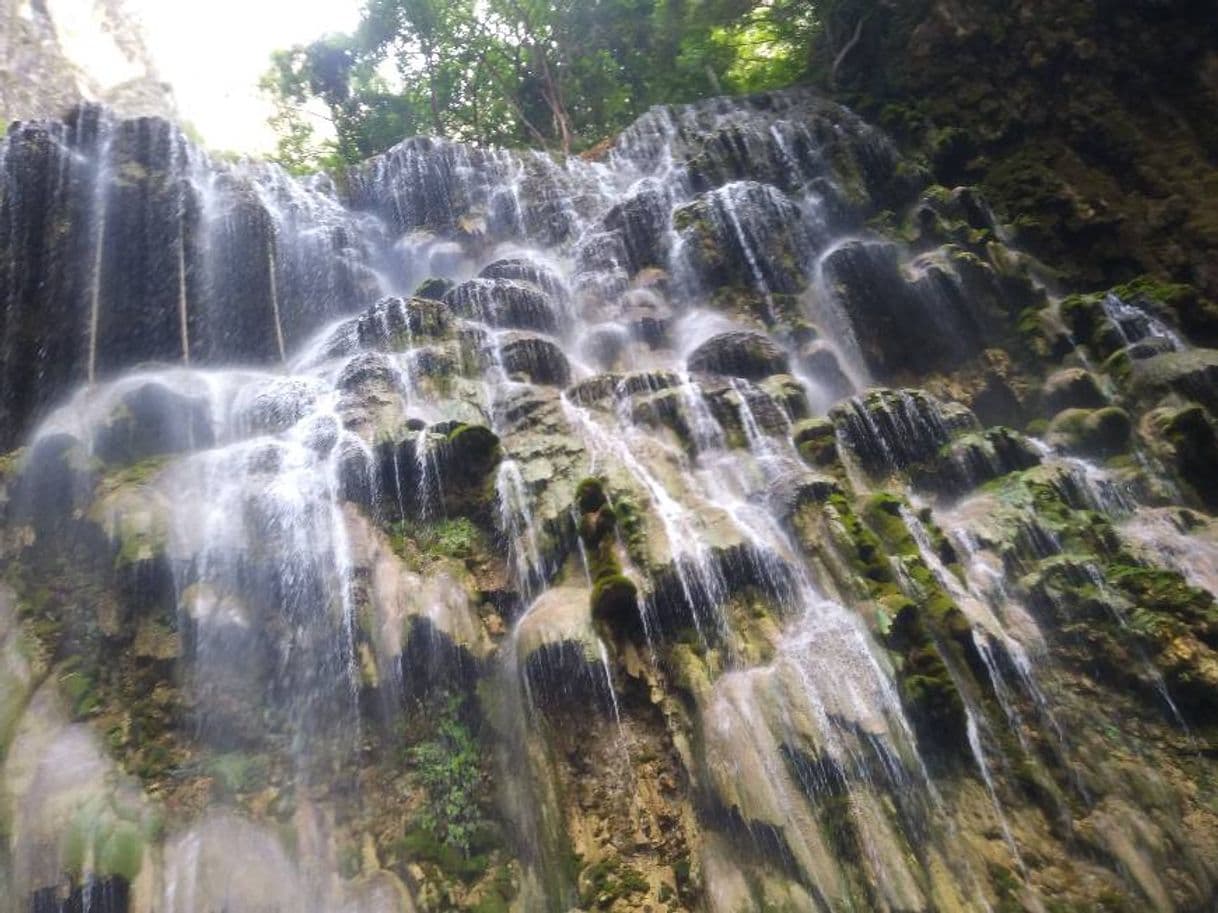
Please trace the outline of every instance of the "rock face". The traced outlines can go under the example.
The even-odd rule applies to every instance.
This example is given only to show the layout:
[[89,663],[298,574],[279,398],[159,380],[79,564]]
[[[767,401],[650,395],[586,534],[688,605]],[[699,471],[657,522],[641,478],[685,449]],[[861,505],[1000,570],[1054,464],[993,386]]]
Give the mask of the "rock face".
[[94,107],[15,129],[0,148],[0,573],[0,911],[468,913],[658,913],[1210,910],[1218,903],[1218,741],[1218,484],[1218,360],[1190,342],[1205,325],[1203,297],[1147,281],[1055,299],[1051,273],[1010,244],[977,189],[937,187],[876,128],[808,91],[649,111],[599,161],[569,160],[414,138],[351,172],[342,192],[259,165],[214,163],[159,119],[123,120]]
[[302,186],[271,167],[215,164],[166,121],[149,118],[120,120],[104,108],[78,107],[64,121],[18,124],[0,146],[0,285],[5,291],[0,337],[4,392],[0,399],[4,445],[12,445],[51,403],[80,381],[108,377],[143,361],[201,364],[277,362],[325,322],[380,296],[369,266],[374,238],[356,229],[359,220],[342,210],[329,188]]
[[168,86],[159,80],[135,21],[128,15],[120,0],[100,0],[71,9],[37,0],[2,0],[0,8],[0,92],[0,123],[58,117],[81,101],[100,102],[127,116],[153,115],[168,117],[174,114],[174,103]]

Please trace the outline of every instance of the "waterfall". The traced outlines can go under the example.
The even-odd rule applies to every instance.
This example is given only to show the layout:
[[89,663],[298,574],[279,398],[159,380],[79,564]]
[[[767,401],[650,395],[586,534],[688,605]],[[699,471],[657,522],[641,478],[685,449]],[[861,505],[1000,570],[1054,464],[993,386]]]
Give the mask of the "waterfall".
[[[887,911],[1085,909],[1099,897],[1186,897],[1180,908],[1202,909],[1218,881],[1178,812],[1215,828],[1201,776],[1174,749],[1200,743],[1216,697],[1218,527],[1161,478],[1177,454],[1163,445],[1152,460],[1081,448],[1007,409],[1003,383],[1029,412],[1053,363],[1000,361],[1018,313],[1045,306],[1043,285],[997,274],[993,214],[954,191],[925,187],[888,139],[850,112],[803,90],[649,111],[598,157],[566,159],[413,137],[334,181],[206,155],[169,123],[80,109],[63,124],[17,126],[0,145],[0,403],[7,451],[0,465],[0,692],[0,852],[0,911],[441,911]],[[1155,384],[1164,359],[1190,354],[1168,319],[1127,301],[1094,301]],[[878,216],[911,209],[951,230],[938,246],[881,237]],[[1207,384],[1190,375],[1143,416],[1146,429]]]

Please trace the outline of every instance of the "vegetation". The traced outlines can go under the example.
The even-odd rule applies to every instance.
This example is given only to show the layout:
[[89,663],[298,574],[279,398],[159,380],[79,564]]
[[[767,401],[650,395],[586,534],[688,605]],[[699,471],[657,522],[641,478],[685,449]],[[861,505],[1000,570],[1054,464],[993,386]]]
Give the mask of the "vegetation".
[[[812,3],[807,0],[577,0],[552,4],[526,0],[369,0],[357,30],[277,52],[262,84],[277,106],[272,122],[280,137],[280,162],[298,170],[357,162],[411,135],[423,133],[466,141],[542,147],[567,153],[589,148],[654,104],[686,101],[723,92],[745,92],[786,86],[809,77],[815,66],[831,75],[856,42],[864,20],[842,0]],[[328,120],[335,138],[325,140],[315,127]]]
[[469,518],[462,516],[453,518],[447,518],[431,523],[403,520],[391,525],[391,542],[396,552],[403,555],[409,554],[408,541],[424,556],[463,559],[475,556],[483,544],[483,534]]
[[478,832],[486,826],[479,798],[482,773],[482,753],[478,741],[460,715],[461,699],[451,695],[439,705],[433,736],[410,749],[409,754],[428,796],[419,821],[421,828],[442,844],[469,859]]

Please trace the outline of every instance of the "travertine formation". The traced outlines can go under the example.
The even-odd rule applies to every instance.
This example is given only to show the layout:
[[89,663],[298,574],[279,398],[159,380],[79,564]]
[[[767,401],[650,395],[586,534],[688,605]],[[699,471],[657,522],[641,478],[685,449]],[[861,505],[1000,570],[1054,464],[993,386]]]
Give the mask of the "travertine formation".
[[1218,312],[1191,288],[1143,280],[1090,294],[1056,295],[1049,269],[1026,256],[974,188],[937,186],[878,129],[809,91],[651,110],[595,162],[413,138],[332,183],[294,181],[270,166],[214,162],[161,119],[122,120],[94,107],[15,130],[0,148],[0,398],[8,455],[0,466],[0,896],[12,911],[685,911],[1204,911],[1218,902],[1218,823],[1213,756],[1218,689],[1218,530],[1208,512],[1215,504]]

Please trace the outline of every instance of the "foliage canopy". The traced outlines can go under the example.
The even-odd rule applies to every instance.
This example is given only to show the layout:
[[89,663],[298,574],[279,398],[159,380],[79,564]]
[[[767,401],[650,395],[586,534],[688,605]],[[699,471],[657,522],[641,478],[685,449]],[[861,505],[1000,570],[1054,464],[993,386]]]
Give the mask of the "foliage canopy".
[[[832,36],[838,31],[847,36],[860,17],[861,0],[367,0],[360,24],[353,34],[332,36],[275,53],[262,85],[275,102],[280,162],[296,170],[358,162],[411,135],[424,133],[463,141],[512,146],[526,145],[570,153],[589,148],[654,104],[683,102],[713,94],[757,91],[786,86],[826,72],[837,52]],[[317,128],[320,120],[330,121],[334,138],[322,140]]]

